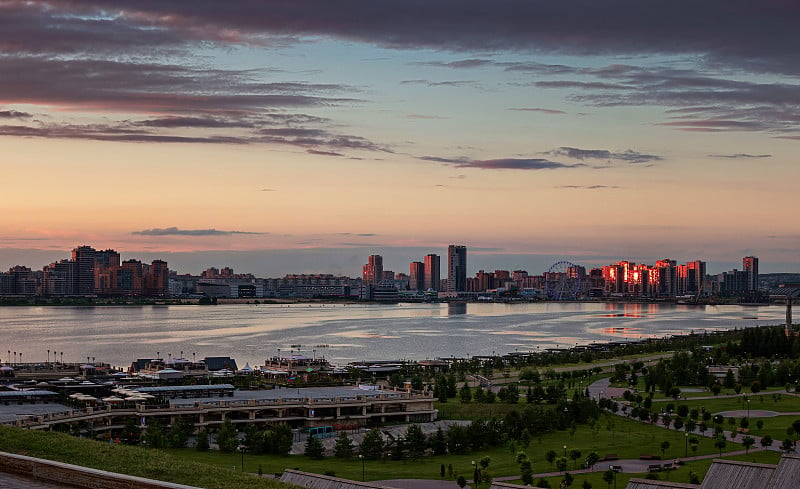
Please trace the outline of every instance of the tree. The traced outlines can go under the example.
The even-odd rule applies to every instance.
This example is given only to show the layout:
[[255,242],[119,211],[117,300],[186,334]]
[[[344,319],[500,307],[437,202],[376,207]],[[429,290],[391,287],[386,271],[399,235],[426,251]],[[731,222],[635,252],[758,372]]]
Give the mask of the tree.
[[583,488],[581,489],[592,489],[593,486],[592,485],[589,481],[584,479],[581,487]]
[[692,450],[693,456],[696,455],[699,443],[699,439],[693,436],[688,439],[688,443],[691,450]]
[[774,441],[772,437],[768,434],[762,437],[760,442],[763,447],[766,448],[772,445]]
[[717,382],[716,382],[711,386],[711,390],[713,394],[713,395],[717,396],[721,392],[722,386]]
[[196,443],[195,447],[197,451],[204,452],[209,450],[209,437],[207,431],[203,429],[200,429],[196,437]]
[[445,466],[442,462],[442,464],[440,464],[440,477],[443,478],[445,477],[446,469],[445,470]]
[[567,463],[568,463],[567,459],[563,457],[559,457],[555,462],[556,467],[559,472],[565,472],[567,468]]
[[727,443],[724,437],[725,436],[720,435],[715,438],[714,447],[718,449],[720,457],[721,457],[722,450],[726,449]]
[[662,458],[663,458],[666,452],[670,447],[670,442],[667,440],[665,440],[661,442],[660,447],[662,454]]
[[609,469],[610,470],[606,470],[603,474],[603,481],[607,483],[607,484],[610,489],[612,482],[613,482],[615,477],[615,473],[613,470]]
[[563,482],[565,486],[566,487],[570,487],[574,481],[574,477],[568,472],[567,471],[564,475]]
[[758,380],[754,380],[751,384],[750,388],[751,392],[755,394],[761,391],[761,384]]
[[588,454],[586,458],[586,463],[589,467],[593,469],[594,466],[598,463],[600,458],[598,454],[598,453],[593,451]]
[[548,450],[550,451],[547,451],[545,456],[546,460],[551,464],[551,467],[556,459],[557,455],[556,451],[552,450]]
[[569,456],[570,460],[572,460],[574,464],[574,466],[577,470],[577,460],[581,457],[582,453],[581,450],[577,449],[571,449],[569,452]]
[[365,434],[359,447],[359,452],[364,458],[374,460],[380,458],[383,452],[383,445],[384,445],[382,436],[380,432],[377,428],[373,428]]
[[682,404],[677,406],[677,415],[682,418],[685,418],[689,413],[689,408],[686,404]]
[[224,453],[232,453],[238,448],[238,438],[234,427],[229,419],[226,419],[222,424],[217,433],[215,439],[220,451]]
[[337,437],[336,442],[334,448],[334,456],[337,458],[348,459],[353,457],[354,447],[353,443],[345,431],[340,431]]
[[763,420],[760,419],[756,421],[756,426],[758,430],[762,430],[764,425],[764,424]]
[[787,452],[787,453],[794,448],[794,444],[791,439],[787,438],[782,442],[781,449]]
[[732,369],[728,369],[726,373],[725,378],[723,383],[724,387],[729,388],[733,388],[735,385],[735,377],[733,372]]
[[308,436],[306,442],[305,446],[304,455],[309,458],[317,460],[320,460],[324,458],[324,448],[322,443],[320,439],[315,436]]
[[122,440],[124,444],[133,445],[138,444],[141,432],[141,431],[135,420],[132,418],[127,418],[124,427],[124,434]]
[[443,431],[440,426],[435,433],[430,437],[430,446],[435,456],[436,455],[442,455],[446,454],[447,450],[447,440]]
[[543,478],[541,478],[537,480],[536,485],[537,488],[551,488],[549,481]]
[[460,401],[463,403],[467,403],[471,402],[472,398],[472,395],[470,387],[465,382],[459,393]]
[[190,433],[190,429],[186,422],[185,422],[178,416],[172,424],[169,437],[169,446],[172,448],[184,448],[187,446]]
[[459,475],[456,481],[459,487],[462,489],[467,485],[467,481],[465,477],[463,475]]
[[749,449],[753,446],[755,442],[754,438],[750,436],[745,436],[747,437],[744,437],[741,443],[745,446],[746,452],[747,453],[749,453]]
[[291,427],[288,425],[278,425],[270,428],[265,434],[265,448],[268,453],[278,455],[283,457],[288,456],[293,444],[293,435]]
[[411,424],[406,431],[405,439],[405,443],[409,456],[414,460],[423,455],[426,447],[426,438],[421,428],[418,424]]

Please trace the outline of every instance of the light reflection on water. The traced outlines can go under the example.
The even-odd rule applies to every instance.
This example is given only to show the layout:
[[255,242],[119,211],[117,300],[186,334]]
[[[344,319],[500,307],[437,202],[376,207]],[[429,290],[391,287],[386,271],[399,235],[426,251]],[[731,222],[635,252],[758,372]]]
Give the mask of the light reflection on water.
[[357,360],[416,359],[525,351],[584,343],[659,337],[704,329],[708,330],[782,323],[784,307],[701,306],[603,303],[546,303],[524,304],[456,303],[452,304],[346,305],[258,305],[103,307],[0,307],[0,356],[5,361],[14,358],[9,352],[23,352],[25,361],[46,361],[47,350],[64,352],[64,361],[83,361],[87,356],[119,366],[128,366],[133,359],[167,355],[191,357],[230,355],[242,364],[261,365],[266,357],[300,343],[305,353],[324,356],[336,364]]

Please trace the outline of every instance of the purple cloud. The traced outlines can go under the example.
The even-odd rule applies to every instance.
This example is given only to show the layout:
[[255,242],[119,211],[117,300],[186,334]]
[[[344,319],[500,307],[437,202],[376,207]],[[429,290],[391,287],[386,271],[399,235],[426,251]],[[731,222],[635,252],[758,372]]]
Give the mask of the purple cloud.
[[155,228],[132,232],[133,235],[154,236],[218,236],[241,235],[258,235],[269,234],[267,233],[254,232],[236,231],[226,231],[214,229],[205,229],[183,230],[176,227],[170,227],[168,228]]
[[492,170],[547,170],[582,167],[587,165],[575,164],[571,165],[556,162],[544,159],[532,158],[505,158],[485,160],[474,160],[466,158],[446,158],[430,156],[425,156],[418,158],[422,160],[448,164],[453,165],[458,168],[474,168]]

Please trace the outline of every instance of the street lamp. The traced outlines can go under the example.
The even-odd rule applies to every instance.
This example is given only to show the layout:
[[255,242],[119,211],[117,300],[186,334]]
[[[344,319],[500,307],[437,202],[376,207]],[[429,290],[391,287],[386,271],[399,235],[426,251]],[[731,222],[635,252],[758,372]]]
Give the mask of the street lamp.
[[688,455],[688,432],[685,432],[685,459]]
[[365,471],[364,458],[363,454],[359,454],[358,457],[361,460],[362,464],[362,482],[366,481],[365,480]]
[[241,453],[241,470],[243,474],[244,472],[244,456],[247,446],[243,444],[238,446],[238,448]]
[[750,400],[748,397],[747,402],[747,416],[749,422],[750,412]]
[[478,485],[478,480],[479,476],[478,473],[478,469],[475,461],[473,460],[472,459],[471,463],[473,467],[473,479],[474,485],[473,489],[477,489]]
[[567,455],[566,449],[567,451],[567,445],[563,445],[564,455],[565,459]]

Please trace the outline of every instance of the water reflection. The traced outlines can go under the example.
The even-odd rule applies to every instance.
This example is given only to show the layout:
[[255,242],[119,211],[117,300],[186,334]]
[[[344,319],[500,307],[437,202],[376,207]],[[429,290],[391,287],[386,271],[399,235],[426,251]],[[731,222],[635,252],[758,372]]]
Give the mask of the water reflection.
[[447,304],[447,316],[462,315],[467,315],[467,304],[463,302],[453,302]]
[[48,350],[64,352],[64,361],[79,361],[88,355],[117,366],[128,366],[133,359],[152,357],[157,352],[197,351],[197,357],[231,355],[241,364],[260,365],[279,348],[288,350],[291,345],[325,345],[324,356],[334,362],[404,358],[415,359],[476,355],[542,349],[568,344],[627,340],[684,333],[694,330],[709,330],[782,323],[784,315],[783,307],[699,306],[688,307],[665,304],[581,303],[533,303],[529,304],[452,303],[448,304],[405,304],[391,305],[355,304],[344,307],[309,307],[277,305],[250,307],[246,305],[76,308],[63,307],[0,307],[0,336],[3,340],[2,351],[22,352],[28,361],[45,361]]

